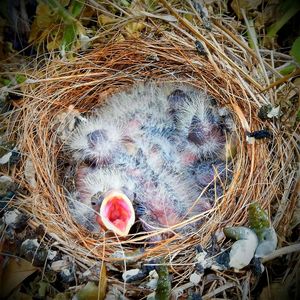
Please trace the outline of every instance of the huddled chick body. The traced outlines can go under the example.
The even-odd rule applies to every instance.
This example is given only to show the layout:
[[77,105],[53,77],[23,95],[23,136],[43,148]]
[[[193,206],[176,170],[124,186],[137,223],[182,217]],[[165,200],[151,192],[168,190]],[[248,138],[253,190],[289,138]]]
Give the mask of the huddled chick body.
[[[217,107],[205,93],[188,85],[177,86],[170,84],[156,84],[152,83],[138,85],[126,91],[113,95],[89,117],[78,125],[67,144],[68,148],[79,165],[76,177],[76,184],[78,205],[73,204],[72,212],[80,223],[87,224],[81,220],[88,220],[93,223],[104,194],[111,190],[123,191],[133,203],[137,217],[141,222],[145,230],[171,226],[211,208],[216,198],[222,196],[223,188],[220,182],[214,180],[216,173],[220,179],[225,181],[228,174],[226,162],[222,161],[224,152],[227,134],[234,130],[232,118],[226,109]],[[198,198],[203,189],[207,190]]]

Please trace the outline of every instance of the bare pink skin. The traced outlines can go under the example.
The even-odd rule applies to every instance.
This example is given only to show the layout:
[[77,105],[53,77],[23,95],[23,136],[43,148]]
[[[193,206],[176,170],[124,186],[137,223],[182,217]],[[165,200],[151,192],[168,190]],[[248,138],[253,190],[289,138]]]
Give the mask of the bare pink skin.
[[76,178],[76,188],[80,196],[80,199],[84,202],[89,202],[92,196],[91,192],[86,188],[84,183],[82,179],[84,179],[89,172],[90,172],[90,168],[84,166],[80,166],[77,171]]
[[183,165],[190,165],[197,161],[197,156],[193,153],[186,151],[185,151],[181,154],[180,158],[181,156],[181,161]]

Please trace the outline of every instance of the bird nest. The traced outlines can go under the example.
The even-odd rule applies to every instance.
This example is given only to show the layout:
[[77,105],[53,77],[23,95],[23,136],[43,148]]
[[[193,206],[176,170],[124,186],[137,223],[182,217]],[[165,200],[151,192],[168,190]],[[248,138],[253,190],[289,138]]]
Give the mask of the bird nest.
[[[196,246],[208,247],[215,236],[219,245],[225,247],[229,245],[222,234],[224,226],[248,225],[248,206],[255,201],[268,211],[276,230],[290,217],[285,215],[288,205],[280,202],[287,181],[282,179],[290,172],[292,164],[288,159],[293,150],[292,144],[278,129],[274,119],[263,121],[258,116],[261,106],[272,104],[274,93],[269,91],[263,92],[258,69],[254,67],[258,62],[254,54],[246,49],[242,42],[238,43],[226,33],[222,45],[213,39],[206,54],[199,53],[192,42],[180,34],[176,35],[170,34],[155,40],[147,39],[139,39],[115,42],[100,46],[84,55],[79,54],[69,61],[58,60],[54,58],[46,59],[42,67],[30,72],[30,77],[24,85],[22,105],[16,110],[15,125],[23,158],[17,173],[17,178],[26,191],[18,199],[18,206],[31,216],[30,225],[35,228],[42,224],[45,229],[45,239],[55,247],[73,256],[82,268],[89,268],[101,261],[123,266],[135,260],[143,261],[163,257],[173,275],[175,285],[179,285],[186,280],[195,269]],[[92,233],[75,222],[69,211],[65,189],[66,159],[68,155],[64,148],[64,136],[68,130],[72,130],[74,120],[81,114],[90,112],[97,107],[110,95],[138,83],[148,81],[185,83],[206,91],[210,95],[221,105],[228,107],[231,111],[236,124],[237,146],[232,162],[234,171],[231,183],[221,200],[217,201],[213,208],[177,225],[179,227],[190,222],[202,221],[194,232],[186,234],[180,231],[157,243],[149,242],[153,237],[169,229],[146,232],[141,231],[122,238],[109,234]],[[272,135],[272,139],[261,139],[249,138],[248,133],[267,129]]]

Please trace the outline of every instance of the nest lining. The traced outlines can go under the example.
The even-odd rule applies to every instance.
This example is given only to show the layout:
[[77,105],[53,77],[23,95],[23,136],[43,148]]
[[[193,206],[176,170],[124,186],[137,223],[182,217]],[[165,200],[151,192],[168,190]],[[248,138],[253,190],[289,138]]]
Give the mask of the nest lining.
[[[177,42],[168,40],[137,40],[114,43],[104,46],[85,55],[76,57],[72,62],[54,61],[47,62],[44,70],[34,73],[32,82],[28,84],[24,92],[24,101],[18,113],[17,124],[21,150],[32,162],[35,172],[35,186],[30,185],[24,176],[25,158],[18,174],[18,178],[28,191],[28,195],[20,197],[19,206],[32,216],[31,226],[44,225],[46,233],[56,241],[55,246],[73,255],[80,264],[91,267],[100,259],[108,261],[121,260],[125,258],[116,258],[115,254],[121,251],[128,255],[135,252],[137,247],[147,246],[139,258],[162,256],[172,265],[176,283],[189,275],[193,268],[196,245],[207,246],[213,233],[220,232],[226,226],[247,224],[247,206],[255,201],[272,214],[270,203],[279,199],[283,189],[281,160],[285,155],[284,150],[278,150],[282,145],[282,137],[278,135],[275,126],[270,123],[266,124],[275,137],[272,142],[259,141],[249,145],[246,141],[245,130],[257,130],[267,126],[257,116],[260,104],[269,103],[268,95],[258,94],[257,88],[243,79],[241,75],[224,61],[218,70],[204,57],[199,55],[184,38],[178,38]],[[114,236],[91,234],[74,222],[68,210],[66,196],[62,181],[64,170],[63,160],[64,154],[63,145],[53,125],[63,111],[67,116],[75,112],[85,113],[100,105],[109,95],[134,84],[148,80],[187,83],[203,90],[216,99],[219,104],[226,106],[233,112],[239,140],[238,150],[234,160],[234,176],[231,184],[224,197],[212,210],[201,214],[196,219],[205,219],[204,223],[197,232],[188,236],[176,235],[161,242],[155,246],[147,247],[148,238],[161,232],[140,233],[121,240]],[[286,163],[285,168],[290,168]]]

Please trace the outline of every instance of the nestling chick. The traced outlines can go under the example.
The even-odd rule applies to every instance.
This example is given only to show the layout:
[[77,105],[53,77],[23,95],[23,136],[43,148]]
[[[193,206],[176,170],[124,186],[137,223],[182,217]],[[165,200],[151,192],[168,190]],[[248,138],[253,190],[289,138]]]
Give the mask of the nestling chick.
[[[110,97],[93,115],[81,122],[67,144],[79,166],[77,170],[76,185],[80,202],[89,208],[89,216],[93,221],[122,236],[127,235],[136,216],[142,223],[145,230],[175,225],[185,219],[211,208],[215,200],[216,195],[221,198],[223,192],[222,183],[226,178],[226,164],[219,159],[225,150],[226,134],[234,130],[233,122],[229,112],[222,108],[220,110],[206,94],[188,85],[176,87],[170,84],[155,85],[155,84],[143,84]],[[208,191],[200,199],[197,199],[204,188]],[[90,211],[95,210],[93,217],[90,216]],[[220,179],[218,181],[214,181],[215,176]]]
[[[142,223],[145,230],[170,227],[179,223],[188,217],[198,214],[211,208],[209,201],[204,197],[197,202],[195,202],[200,192],[191,177],[173,173],[166,170],[159,174],[154,172],[146,166],[141,170],[139,166],[136,173],[132,170],[129,163],[129,168],[124,169],[90,168],[86,167],[81,169],[77,177],[77,188],[81,202],[99,212],[100,210],[100,217],[95,215],[93,218],[100,225],[112,230],[120,235],[127,235],[132,223],[124,225],[133,211]],[[108,209],[100,209],[107,206],[109,201],[113,201],[117,204]],[[118,203],[115,196],[117,192]]]
[[[224,110],[220,111],[214,104],[214,101],[206,95],[198,91],[193,90],[188,92],[184,92],[181,90],[175,90],[169,97],[169,99],[176,108],[172,109],[175,115],[175,119],[178,136],[178,141],[179,147],[183,148],[183,152],[191,155],[196,159],[205,159],[218,157],[224,149],[224,145],[226,141],[226,131],[232,130],[231,118],[227,118],[229,113]],[[220,114],[221,111],[223,115]]]
[[93,219],[101,226],[104,226],[120,235],[127,235],[135,220],[135,215],[132,204],[132,200],[134,199],[134,192],[138,188],[137,184],[132,177],[126,175],[126,172],[122,172],[118,169],[98,168],[83,167],[85,168],[80,168],[77,178],[77,189],[79,193],[81,201],[99,213],[101,215],[94,215]]
[[123,136],[122,127],[120,127],[118,123],[113,123],[107,122],[101,118],[96,118],[91,117],[84,121],[82,123],[77,130],[76,134],[72,135],[68,145],[72,151],[74,159],[78,161],[87,161],[99,165],[106,165],[114,162],[114,160],[118,154],[122,147],[121,141]]

